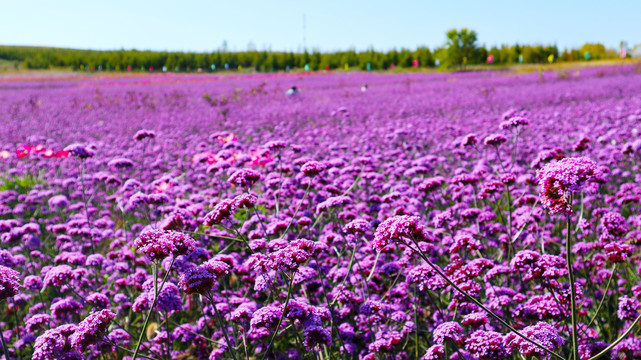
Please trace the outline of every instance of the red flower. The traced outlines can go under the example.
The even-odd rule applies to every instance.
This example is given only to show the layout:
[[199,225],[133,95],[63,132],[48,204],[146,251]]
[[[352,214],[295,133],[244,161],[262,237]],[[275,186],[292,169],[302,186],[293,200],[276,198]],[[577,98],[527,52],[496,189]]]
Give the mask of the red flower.
[[31,147],[32,146],[26,145],[22,145],[20,148],[16,149],[16,153],[18,158],[22,158],[26,157],[30,153]]

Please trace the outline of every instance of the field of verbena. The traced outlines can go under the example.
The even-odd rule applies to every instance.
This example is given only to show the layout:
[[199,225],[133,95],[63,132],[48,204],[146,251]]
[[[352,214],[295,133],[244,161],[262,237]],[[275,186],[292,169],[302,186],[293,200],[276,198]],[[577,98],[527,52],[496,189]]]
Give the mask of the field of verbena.
[[[641,74],[627,66],[519,75],[496,72],[437,74],[294,74],[229,76],[177,75],[41,78],[0,78],[0,332],[3,359],[428,359],[640,359],[639,315],[641,294],[639,250],[641,239]],[[284,94],[293,85],[301,91],[292,97]]]

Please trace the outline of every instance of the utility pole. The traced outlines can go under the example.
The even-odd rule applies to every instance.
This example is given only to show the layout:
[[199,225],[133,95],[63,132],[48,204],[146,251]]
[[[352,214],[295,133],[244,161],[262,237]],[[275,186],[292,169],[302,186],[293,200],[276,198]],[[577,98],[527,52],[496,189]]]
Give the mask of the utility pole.
[[303,50],[306,51],[306,16],[304,12],[303,15]]

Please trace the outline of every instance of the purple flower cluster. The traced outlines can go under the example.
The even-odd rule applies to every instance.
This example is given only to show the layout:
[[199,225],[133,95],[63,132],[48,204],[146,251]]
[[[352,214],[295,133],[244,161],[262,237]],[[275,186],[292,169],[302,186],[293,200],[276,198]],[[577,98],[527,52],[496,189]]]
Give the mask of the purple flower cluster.
[[189,255],[194,251],[196,244],[194,240],[187,234],[180,232],[169,230],[155,230],[151,229],[141,233],[134,243],[136,247],[153,261],[159,261],[169,256]]
[[578,158],[565,158],[557,162],[553,162],[546,165],[538,172],[539,184],[539,193],[543,206],[547,208],[552,214],[560,213],[564,215],[571,215],[573,212],[570,201],[572,194],[581,192],[588,182],[595,181],[600,174],[600,171],[595,162],[588,158],[584,157]]
[[84,352],[89,345],[94,344],[103,337],[110,323],[116,315],[109,310],[102,310],[91,314],[79,323],[74,333],[70,336],[68,340],[71,346],[80,352]]
[[505,130],[505,129],[516,128],[528,125],[529,121],[525,118],[521,116],[513,116],[504,121],[500,123],[499,128]]
[[19,293],[19,289],[21,286],[19,280],[19,274],[15,271],[0,264],[0,301],[11,298]]
[[[524,335],[540,344],[549,350],[555,351],[565,343],[565,340],[561,337],[557,328],[550,324],[543,322],[539,322],[534,325],[527,326],[520,332]],[[529,342],[528,342],[512,333],[505,336],[505,344],[509,352],[513,354],[516,350],[520,353],[526,356],[532,356],[543,357],[548,355],[545,351]]]
[[142,130],[137,131],[133,137],[133,139],[139,141],[143,140],[147,138],[152,139],[156,137],[156,133],[154,132],[155,131],[142,129]]
[[465,342],[465,349],[478,358],[484,360],[494,360],[503,359],[507,354],[503,336],[497,332],[491,331],[478,330],[470,335]]
[[76,144],[73,144],[69,145],[63,149],[66,151],[73,155],[73,156],[77,157],[81,159],[86,159],[94,156],[95,155],[95,151],[90,147],[86,145],[74,143]]
[[261,178],[260,174],[259,174],[252,170],[247,169],[243,169],[237,171],[230,176],[228,180],[230,184],[237,186],[244,187],[250,187]]
[[75,333],[77,326],[73,324],[66,324],[53,329],[48,330],[34,340],[33,351],[32,360],[49,360],[72,359],[83,359],[82,355],[72,349],[70,341],[70,336]]
[[322,163],[315,161],[309,161],[304,164],[301,168],[301,172],[306,176],[311,177],[315,176],[319,174],[324,170],[326,169],[326,165]]
[[73,269],[68,265],[59,265],[48,270],[44,277],[43,285],[46,287],[49,286],[53,286],[60,287],[69,284],[73,280],[74,276]]
[[[579,358],[592,358],[636,324],[603,358],[628,360],[641,357],[636,320],[640,313],[641,171],[641,73],[632,65],[580,69],[569,81],[553,71],[490,77],[487,72],[381,75],[362,73],[316,75],[291,73],[238,75],[138,74],[19,80],[0,78],[0,118],[11,125],[0,132],[0,284],[0,324],[9,359],[66,359],[147,357],[155,359],[306,359],[313,351],[328,359],[471,359],[554,358],[546,349],[568,359],[572,352],[572,281],[577,318]],[[295,83],[304,84],[303,97],[284,99],[281,93]],[[500,319],[544,348],[540,348],[513,333]],[[57,157],[47,150],[61,148],[73,143]]]
[[213,288],[217,279],[229,273],[230,267],[227,263],[216,260],[211,260],[199,266],[189,268],[182,274],[180,282],[180,288],[185,292],[189,294],[195,293],[206,294]]
[[389,218],[379,225],[376,230],[372,246],[377,251],[381,251],[396,240],[410,239],[413,241],[422,241],[424,238],[423,227],[420,223],[420,218],[415,216],[402,215]]

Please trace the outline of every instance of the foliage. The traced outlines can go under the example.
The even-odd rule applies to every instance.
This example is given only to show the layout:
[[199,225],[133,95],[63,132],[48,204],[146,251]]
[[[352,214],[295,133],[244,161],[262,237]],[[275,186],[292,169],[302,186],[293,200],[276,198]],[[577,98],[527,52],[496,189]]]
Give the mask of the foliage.
[[[41,47],[17,46],[0,46],[0,60],[21,61],[27,69],[69,68],[73,70],[102,71],[163,71],[163,67],[170,72],[212,71],[250,69],[262,72],[270,72],[305,68],[306,64],[313,71],[332,69],[356,68],[362,70],[384,70],[392,67],[411,68],[417,59],[419,68],[434,67],[437,59],[442,64],[452,68],[463,69],[468,65],[485,63],[488,55],[494,55],[494,64],[510,64],[517,63],[521,55],[523,63],[545,63],[551,54],[555,59],[559,57],[559,51],[556,46],[530,45],[504,45],[497,47],[487,48],[478,44],[478,34],[473,30],[464,28],[460,30],[452,29],[446,33],[446,45],[432,49],[422,46],[415,49],[393,49],[386,52],[370,49],[363,51],[349,50],[332,52],[306,51],[302,53],[254,50],[242,52],[228,52],[225,47],[210,53],[195,53],[129,50],[110,50],[104,51]],[[561,60],[568,61],[584,60],[583,54],[589,50],[593,59],[618,58],[618,53],[599,44],[587,43],[580,49],[570,49],[565,51]]]

